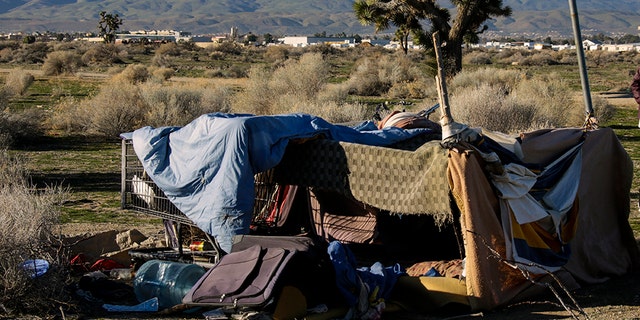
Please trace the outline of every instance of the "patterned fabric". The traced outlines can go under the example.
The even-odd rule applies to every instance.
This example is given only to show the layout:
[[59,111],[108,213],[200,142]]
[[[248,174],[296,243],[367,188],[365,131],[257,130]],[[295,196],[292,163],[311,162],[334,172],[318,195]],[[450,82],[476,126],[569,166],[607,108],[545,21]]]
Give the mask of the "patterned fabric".
[[[411,214],[432,214],[438,224],[451,220],[451,209],[449,199],[449,185],[447,175],[448,151],[440,146],[439,140],[423,143],[429,137],[422,137],[393,148],[381,147],[319,139],[299,144],[290,144],[284,158],[276,168],[276,179],[280,182],[336,191],[383,210],[387,210],[394,213]],[[421,144],[418,148],[412,151],[416,144]]]

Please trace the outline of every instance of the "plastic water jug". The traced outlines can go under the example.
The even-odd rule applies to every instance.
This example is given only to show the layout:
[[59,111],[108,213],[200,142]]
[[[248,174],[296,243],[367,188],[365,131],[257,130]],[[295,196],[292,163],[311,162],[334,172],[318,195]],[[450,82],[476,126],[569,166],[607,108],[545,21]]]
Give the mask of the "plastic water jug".
[[140,302],[156,297],[158,298],[158,306],[160,310],[172,307],[182,303],[182,299],[198,280],[203,276],[206,271],[203,267],[195,264],[190,264],[160,260],[150,260],[141,265],[135,275],[133,282],[133,286],[136,297]]

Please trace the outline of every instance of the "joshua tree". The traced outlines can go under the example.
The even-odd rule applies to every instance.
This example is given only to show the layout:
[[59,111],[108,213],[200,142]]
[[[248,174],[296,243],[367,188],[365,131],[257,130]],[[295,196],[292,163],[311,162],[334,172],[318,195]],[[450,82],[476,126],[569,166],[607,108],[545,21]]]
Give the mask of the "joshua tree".
[[99,12],[100,20],[98,26],[100,36],[104,38],[105,43],[115,43],[116,33],[123,22],[123,20],[119,18],[119,14],[113,14],[107,13],[104,11]]
[[[354,5],[354,12],[362,24],[374,24],[376,31],[382,31],[393,26],[397,27],[396,36],[400,41],[404,51],[407,52],[407,42],[409,35],[413,35],[413,40],[427,47],[432,47],[431,33],[438,32],[442,41],[445,45],[443,49],[449,75],[454,75],[462,69],[462,45],[464,41],[477,43],[478,35],[487,29],[485,21],[499,16],[511,16],[511,8],[503,5],[502,0],[450,0],[455,7],[456,16],[452,19],[449,10],[440,6],[437,0],[355,0]],[[423,21],[430,22],[431,29],[429,33],[423,29]]]

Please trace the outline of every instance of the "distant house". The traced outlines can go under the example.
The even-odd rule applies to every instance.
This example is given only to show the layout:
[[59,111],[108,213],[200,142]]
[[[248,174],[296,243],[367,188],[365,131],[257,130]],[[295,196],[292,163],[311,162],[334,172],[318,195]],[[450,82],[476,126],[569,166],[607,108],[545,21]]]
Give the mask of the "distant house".
[[212,36],[195,36],[191,37],[190,41],[198,47],[204,48],[208,48],[209,47],[214,46],[215,43]]
[[608,44],[602,45],[602,50],[607,51],[622,52],[629,51],[633,51],[640,52],[640,43],[632,43],[628,44]]
[[566,44],[561,44],[557,45],[553,45],[552,48],[552,49],[556,51],[565,50],[575,50],[576,47],[574,45]]
[[116,42],[121,42],[125,43],[130,42],[137,42],[146,41],[163,43],[168,42],[188,41],[191,37],[190,33],[186,32],[171,30],[141,30],[137,31],[132,31],[128,33],[122,34],[117,34],[116,37],[117,37]]
[[229,39],[229,37],[225,35],[202,35],[198,36],[194,36],[190,38],[190,41],[197,46],[203,48],[208,48],[216,46],[224,42]]
[[537,43],[533,45],[534,50],[539,50],[552,49],[552,45],[547,43]]
[[368,43],[374,46],[385,46],[389,44],[390,44],[391,40],[385,39],[362,39],[361,43]]
[[337,47],[346,47],[355,45],[355,38],[319,37],[297,36],[290,36],[280,39],[281,43],[295,47],[305,47],[310,45],[314,45],[325,44]]
[[601,42],[597,40],[583,40],[582,45],[583,43],[583,48],[586,50],[600,50],[602,46],[602,42]]

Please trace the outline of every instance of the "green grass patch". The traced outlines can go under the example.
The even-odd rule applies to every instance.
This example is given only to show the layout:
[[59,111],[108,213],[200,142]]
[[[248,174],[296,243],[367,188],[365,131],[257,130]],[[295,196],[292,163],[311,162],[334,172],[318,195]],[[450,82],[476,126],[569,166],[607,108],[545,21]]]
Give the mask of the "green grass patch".
[[637,109],[633,107],[628,107],[618,107],[613,119],[607,123],[601,124],[602,125],[613,129],[625,149],[634,163],[632,190],[632,196],[638,197],[638,190],[640,187],[640,170],[637,170],[637,166],[640,161],[640,129],[638,126]]
[[22,110],[30,108],[42,108],[49,111],[58,101],[62,97],[71,96],[83,99],[97,92],[102,82],[97,80],[90,80],[72,77],[65,78],[36,78],[33,83],[24,95],[14,97],[10,100],[9,107],[13,110]]

